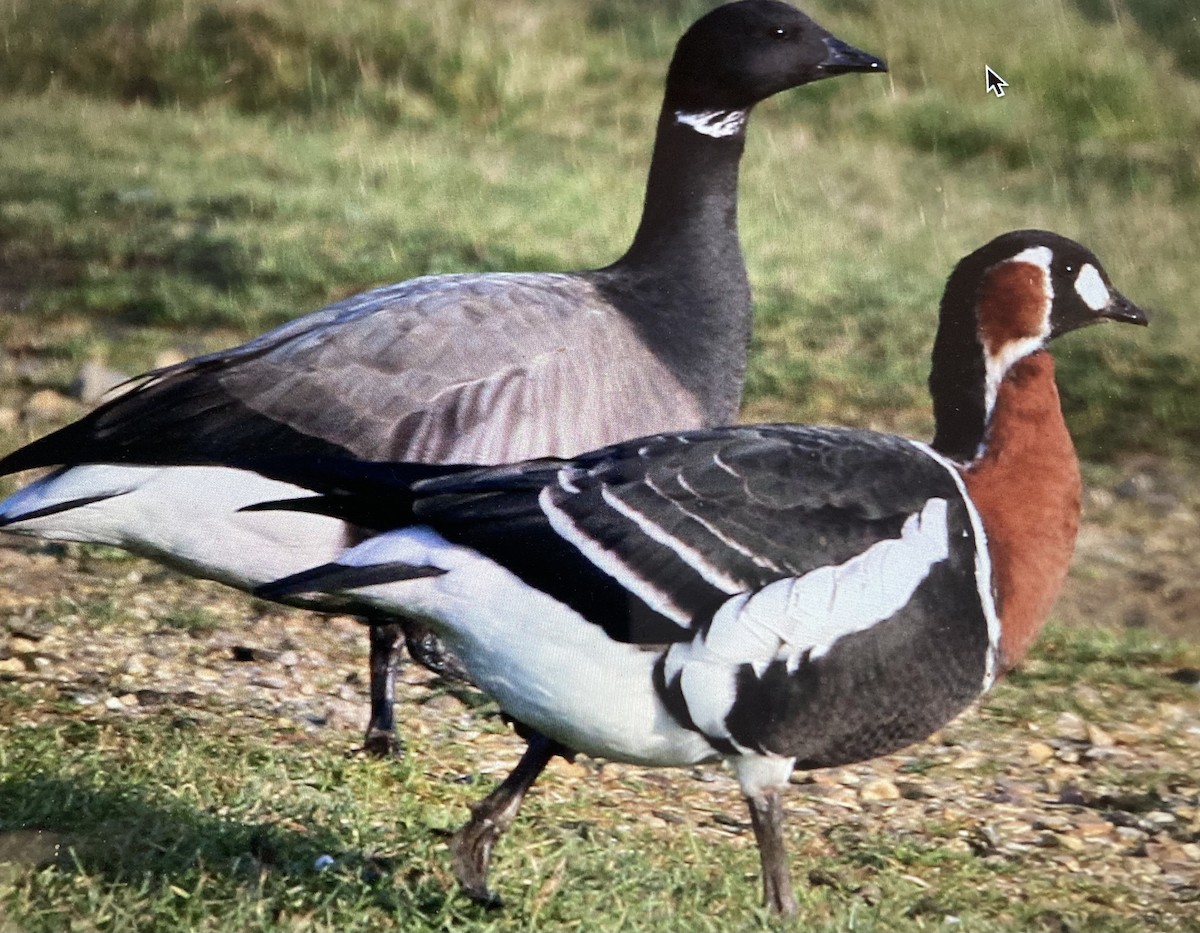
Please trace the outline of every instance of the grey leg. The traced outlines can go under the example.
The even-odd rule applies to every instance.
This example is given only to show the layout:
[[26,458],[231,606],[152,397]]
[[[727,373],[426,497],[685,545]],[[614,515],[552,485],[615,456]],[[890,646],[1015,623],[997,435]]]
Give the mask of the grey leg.
[[500,899],[487,888],[487,875],[493,846],[513,822],[526,794],[552,758],[556,755],[570,756],[570,752],[556,742],[537,733],[529,735],[527,749],[515,768],[501,784],[472,809],[472,817],[455,835],[451,842],[454,873],[464,891],[471,899],[489,906],[500,906]]
[[767,788],[756,795],[746,797],[760,855],[763,881],[764,905],[771,911],[786,917],[794,916],[798,912],[788,867],[783,836],[783,814],[779,792],[776,788]]

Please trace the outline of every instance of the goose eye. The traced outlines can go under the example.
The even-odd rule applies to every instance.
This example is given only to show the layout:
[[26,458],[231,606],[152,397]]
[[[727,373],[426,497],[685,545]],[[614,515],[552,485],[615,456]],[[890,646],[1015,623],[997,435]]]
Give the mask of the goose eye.
[[777,27],[772,30],[772,36],[777,39],[785,40],[791,38],[793,31],[785,27]]

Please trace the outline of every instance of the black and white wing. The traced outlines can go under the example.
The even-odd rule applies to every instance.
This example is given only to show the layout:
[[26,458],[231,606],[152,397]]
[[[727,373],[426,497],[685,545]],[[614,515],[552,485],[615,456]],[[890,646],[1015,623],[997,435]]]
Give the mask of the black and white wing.
[[[748,426],[649,437],[576,458],[454,472],[408,482],[403,466],[342,464],[335,470],[297,466],[287,479],[327,493],[330,510],[376,508],[376,526],[423,526],[509,570],[527,586],[571,608],[574,624],[598,626],[610,640],[659,650],[654,687],[673,718],[726,754],[749,751],[793,758],[807,766],[831,765],[878,755],[924,737],[957,713],[993,681],[998,630],[985,532],[955,467],[921,445],[894,436],[844,429],[791,426]],[[312,586],[370,585],[403,580],[438,568],[366,563],[355,551],[346,556],[355,568],[324,568],[299,581]]]
[[776,581],[804,579],[823,568],[840,568],[884,542],[906,542],[906,529],[936,511],[944,549],[960,560],[975,561],[974,532],[964,495],[952,469],[916,445],[897,437],[844,429],[789,426],[748,426],[662,435],[620,444],[576,458],[455,472],[414,481],[408,465],[278,463],[272,475],[331,494],[325,508],[381,531],[407,524],[428,525],[451,542],[471,547],[571,608],[618,640],[650,645],[684,641],[707,631],[717,613],[735,597],[757,593]]

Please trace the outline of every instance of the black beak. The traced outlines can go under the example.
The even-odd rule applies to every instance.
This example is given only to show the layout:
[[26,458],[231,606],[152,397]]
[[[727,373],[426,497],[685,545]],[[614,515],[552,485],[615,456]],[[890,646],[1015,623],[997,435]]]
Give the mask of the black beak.
[[1146,312],[1137,306],[1115,290],[1110,290],[1110,300],[1107,306],[1099,312],[1099,317],[1115,321],[1147,326],[1149,322]]
[[882,73],[888,71],[886,62],[882,59],[861,50],[833,36],[828,36],[823,39],[829,54],[818,67],[821,71],[830,76],[853,72],[877,72]]

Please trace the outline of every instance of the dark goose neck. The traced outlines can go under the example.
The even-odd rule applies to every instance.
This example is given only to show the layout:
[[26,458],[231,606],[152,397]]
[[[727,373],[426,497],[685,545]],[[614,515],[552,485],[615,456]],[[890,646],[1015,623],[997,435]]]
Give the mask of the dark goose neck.
[[986,372],[983,347],[978,335],[975,308],[978,297],[977,287],[984,265],[974,254],[959,263],[949,279],[941,302],[938,327],[932,354],[932,365],[928,383],[936,426],[932,447],[944,456],[959,462],[971,461],[977,455],[984,439],[987,417],[985,392]]
[[732,422],[740,405],[751,326],[751,296],[738,236],[737,209],[739,166],[745,142],[745,114],[703,119],[701,129],[680,121],[677,109],[668,102],[660,115],[641,222],[629,251],[616,263],[593,274],[597,284],[610,302],[628,315],[650,347],[700,401],[710,424]]

